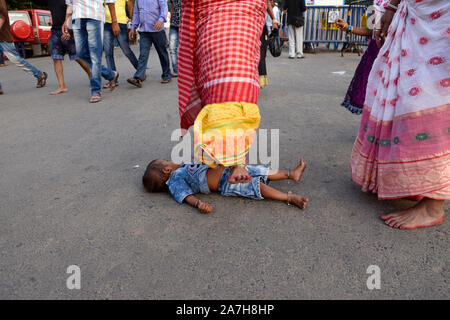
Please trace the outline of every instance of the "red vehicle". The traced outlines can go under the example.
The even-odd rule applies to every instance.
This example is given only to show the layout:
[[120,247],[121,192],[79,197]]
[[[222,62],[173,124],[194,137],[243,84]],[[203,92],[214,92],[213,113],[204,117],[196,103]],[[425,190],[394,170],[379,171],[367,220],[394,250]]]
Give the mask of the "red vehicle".
[[51,16],[51,12],[47,10],[31,9],[15,11],[9,11],[10,26],[13,36],[14,42],[23,42],[28,56],[44,55],[49,54],[50,50],[48,42],[51,32],[51,27],[52,23]]

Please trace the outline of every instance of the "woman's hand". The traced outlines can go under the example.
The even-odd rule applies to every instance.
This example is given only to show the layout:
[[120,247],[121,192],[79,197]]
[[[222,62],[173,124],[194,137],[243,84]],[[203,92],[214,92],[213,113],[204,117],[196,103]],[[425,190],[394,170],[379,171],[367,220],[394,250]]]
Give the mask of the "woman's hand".
[[376,43],[378,48],[381,48],[383,41],[381,37],[381,30],[374,29],[373,33],[373,37]]
[[392,21],[395,14],[395,12],[391,10],[386,10],[381,19],[381,36],[386,37],[388,32],[389,27]]
[[198,210],[202,213],[207,214],[211,213],[212,211],[212,206],[199,200],[199,201],[197,205]]
[[376,29],[374,29],[374,39],[375,39],[378,46],[379,47],[381,47],[381,43],[383,42],[387,35],[389,27],[392,21],[395,14],[395,12],[391,10],[386,10],[386,11],[381,18],[380,23],[380,30]]
[[348,31],[349,27],[347,23],[346,23],[344,19],[340,18],[339,17],[336,21],[336,24],[337,28],[341,30],[342,31]]

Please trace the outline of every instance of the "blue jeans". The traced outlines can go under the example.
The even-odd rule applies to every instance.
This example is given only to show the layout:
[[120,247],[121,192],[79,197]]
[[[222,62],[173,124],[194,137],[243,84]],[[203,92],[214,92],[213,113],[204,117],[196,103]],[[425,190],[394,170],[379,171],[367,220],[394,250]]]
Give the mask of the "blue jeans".
[[91,94],[100,93],[102,82],[101,77],[103,77],[107,80],[113,80],[115,76],[115,72],[112,70],[102,65],[103,37],[103,23],[98,20],[81,18],[73,20],[73,29],[76,47],[77,56],[88,64],[91,69]]
[[38,77],[42,74],[42,71],[41,71],[32,65],[26,60],[20,56],[20,55],[17,51],[14,44],[11,42],[0,42],[0,50],[2,50],[11,62],[12,63],[21,68],[21,69],[37,78]]
[[171,57],[172,66],[173,72],[178,74],[177,63],[177,58],[179,43],[179,28],[177,27],[172,27],[171,25],[169,33],[169,49]]
[[14,44],[17,51],[22,58],[26,58],[26,53],[25,46],[23,41],[19,41],[21,42],[15,42]]
[[3,55],[3,52],[0,46],[0,64],[4,64],[5,63]]
[[170,63],[168,54],[166,46],[167,42],[165,30],[157,32],[140,32],[140,54],[138,62],[138,67],[134,76],[134,78],[139,79],[143,81],[144,79],[149,57],[150,48],[153,42],[158,54],[163,73],[162,74],[162,79],[165,80],[172,78],[170,71]]
[[[112,31],[112,27],[111,23],[104,23],[104,34],[103,47],[105,54],[105,58],[107,63],[107,67],[113,70],[117,70],[116,67],[114,57],[114,46],[115,42],[114,39],[114,35]],[[128,28],[126,24],[119,24],[120,29],[120,33],[117,37],[118,42],[121,49],[124,54],[128,59],[136,70],[138,66],[138,61],[135,55],[131,49],[129,43],[128,32]]]

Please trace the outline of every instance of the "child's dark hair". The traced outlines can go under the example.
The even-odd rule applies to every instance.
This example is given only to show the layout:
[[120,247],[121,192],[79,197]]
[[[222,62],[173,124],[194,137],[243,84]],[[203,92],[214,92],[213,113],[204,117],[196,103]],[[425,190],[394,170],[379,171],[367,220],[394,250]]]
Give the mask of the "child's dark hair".
[[167,191],[167,184],[166,186],[167,177],[162,170],[165,167],[156,161],[158,160],[154,160],[150,162],[142,179],[143,184],[147,191],[154,193],[157,192],[162,192]]

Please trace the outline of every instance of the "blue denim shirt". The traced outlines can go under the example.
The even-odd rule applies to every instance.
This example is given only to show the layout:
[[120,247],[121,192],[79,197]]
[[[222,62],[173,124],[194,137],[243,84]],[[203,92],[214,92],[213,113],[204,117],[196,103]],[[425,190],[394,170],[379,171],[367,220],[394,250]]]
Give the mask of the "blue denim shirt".
[[169,179],[166,183],[168,185],[170,193],[177,202],[181,204],[188,195],[199,193],[207,194],[211,193],[208,186],[206,174],[209,167],[204,164],[189,163],[184,165],[172,173],[171,177]]
[[131,25],[131,29],[136,30],[139,26],[139,32],[159,32],[164,30],[164,26],[160,31],[156,30],[153,28],[157,21],[165,23],[168,12],[168,6],[166,0],[136,0],[134,8],[132,24]]

